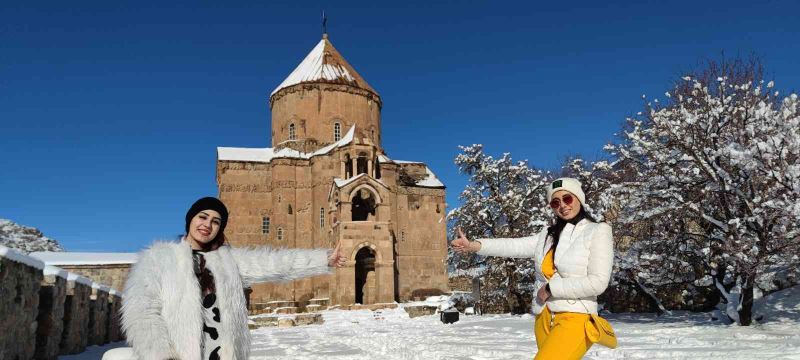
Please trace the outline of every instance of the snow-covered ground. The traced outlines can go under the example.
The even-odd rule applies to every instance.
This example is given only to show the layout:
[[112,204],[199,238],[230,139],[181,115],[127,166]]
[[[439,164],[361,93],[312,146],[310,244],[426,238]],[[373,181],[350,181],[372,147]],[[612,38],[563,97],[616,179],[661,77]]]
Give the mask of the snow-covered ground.
[[[517,316],[508,315],[462,316],[458,323],[446,325],[441,323],[436,315],[410,319],[402,308],[380,312],[360,311],[323,311],[325,325],[288,328],[263,328],[253,331],[252,359],[531,359],[535,353],[535,343],[532,331],[533,317],[529,315]],[[660,317],[650,314],[621,314],[608,316],[617,333],[620,345],[615,351],[595,345],[587,355],[587,359],[800,359],[800,286],[771,295],[766,301],[763,311],[766,320],[754,326],[743,327],[711,321],[708,314],[676,313]],[[79,360],[98,359],[102,351],[113,346],[96,347],[80,355],[60,358]]]

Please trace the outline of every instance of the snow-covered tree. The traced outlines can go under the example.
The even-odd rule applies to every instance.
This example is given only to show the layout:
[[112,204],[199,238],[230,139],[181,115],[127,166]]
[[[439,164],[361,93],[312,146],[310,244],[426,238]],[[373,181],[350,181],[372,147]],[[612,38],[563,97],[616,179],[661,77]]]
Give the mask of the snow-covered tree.
[[[482,145],[461,147],[462,153],[456,157],[455,162],[461,172],[470,176],[469,184],[460,195],[462,204],[448,214],[451,233],[460,227],[470,239],[481,238],[516,237],[532,235],[547,225],[550,215],[546,202],[546,188],[549,183],[548,175],[539,170],[529,167],[526,161],[513,162],[508,152],[498,159],[485,154]],[[451,269],[479,269],[483,275],[482,302],[494,304],[505,312],[523,313],[529,311],[533,282],[533,261],[528,259],[508,259],[492,257],[483,257],[472,254],[465,257],[451,252],[449,257]]]
[[618,197],[626,199],[620,203],[620,223],[656,225],[663,235],[659,238],[637,239],[652,251],[654,245],[663,249],[658,266],[662,269],[673,269],[679,277],[698,269],[705,275],[694,281],[715,285],[726,306],[725,313],[738,324],[749,325],[753,318],[752,307],[755,292],[774,290],[776,274],[786,274],[800,266],[800,241],[798,235],[800,219],[800,166],[797,162],[800,151],[800,117],[796,93],[781,98],[772,81],[765,83],[758,63],[734,62],[717,64],[712,62],[705,72],[685,76],[667,95],[666,104],[648,103],[644,111],[628,119],[623,141],[610,148],[619,161],[625,162],[637,170],[633,179],[627,179],[616,186]]

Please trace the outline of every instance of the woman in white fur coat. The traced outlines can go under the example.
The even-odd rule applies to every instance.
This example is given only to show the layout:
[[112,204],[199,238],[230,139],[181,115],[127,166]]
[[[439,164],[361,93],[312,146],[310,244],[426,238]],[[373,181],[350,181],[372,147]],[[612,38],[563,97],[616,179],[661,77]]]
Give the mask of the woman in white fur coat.
[[243,360],[248,358],[250,343],[244,288],[255,282],[284,281],[329,273],[334,266],[343,266],[344,260],[338,250],[316,249],[235,248],[225,245],[224,231],[228,218],[228,212],[224,204],[216,198],[204,198],[197,201],[186,214],[186,234],[179,243],[158,242],[140,254],[126,281],[122,310],[122,327],[137,359],[146,360],[179,359],[184,360],[230,359]]
[[579,181],[571,178],[559,178],[548,187],[547,199],[556,216],[555,224],[533,236],[510,239],[481,239],[470,242],[459,229],[460,237],[450,243],[454,250],[461,253],[475,252],[481,255],[507,257],[530,258],[535,259],[536,297],[533,302],[533,311],[536,315],[535,332],[538,350],[535,359],[581,359],[593,344],[586,336],[584,327],[590,313],[598,313],[597,297],[605,291],[610,279],[613,262],[613,246],[611,226],[593,221],[584,210],[585,196]]

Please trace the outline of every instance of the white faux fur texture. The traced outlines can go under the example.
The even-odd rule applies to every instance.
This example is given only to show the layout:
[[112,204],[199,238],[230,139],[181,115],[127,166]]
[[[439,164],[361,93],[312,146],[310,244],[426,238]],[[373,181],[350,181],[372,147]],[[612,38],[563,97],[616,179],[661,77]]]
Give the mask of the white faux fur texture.
[[[203,333],[202,306],[199,286],[193,270],[193,260],[190,246],[186,242],[174,243],[158,242],[142,253],[130,273],[126,285],[122,309],[122,325],[128,341],[140,359],[200,359]],[[250,334],[247,325],[247,312],[243,285],[267,281],[282,281],[330,273],[330,269],[327,265],[328,249],[308,249],[235,248],[224,246],[215,251],[205,253],[207,268],[213,273],[222,323],[222,346],[221,359],[243,360],[249,358]]]

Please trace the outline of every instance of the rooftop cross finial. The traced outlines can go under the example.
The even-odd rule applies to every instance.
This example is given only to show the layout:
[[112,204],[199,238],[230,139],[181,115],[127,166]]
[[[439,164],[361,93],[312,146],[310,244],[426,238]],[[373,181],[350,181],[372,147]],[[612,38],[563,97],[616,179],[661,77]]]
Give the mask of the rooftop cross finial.
[[327,38],[327,17],[324,10],[322,12],[322,21],[323,37]]

